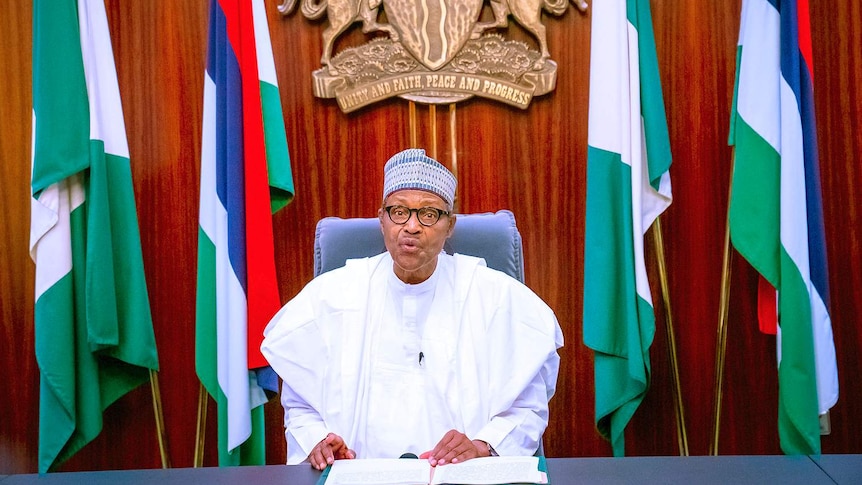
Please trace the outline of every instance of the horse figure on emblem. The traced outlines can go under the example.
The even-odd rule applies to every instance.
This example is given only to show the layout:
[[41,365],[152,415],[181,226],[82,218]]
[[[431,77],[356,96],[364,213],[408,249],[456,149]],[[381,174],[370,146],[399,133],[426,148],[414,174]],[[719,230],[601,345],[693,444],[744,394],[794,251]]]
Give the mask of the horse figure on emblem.
[[[541,57],[541,64],[550,57],[547,45],[546,29],[541,21],[542,9],[556,16],[562,15],[568,8],[569,0],[490,0],[491,7],[494,15],[494,20],[490,22],[479,22],[474,26],[471,38],[479,38],[487,29],[507,27],[508,23],[508,17],[511,13],[517,22],[535,36],[540,47]],[[585,12],[588,6],[585,0],[571,0],[581,12]]]
[[[398,32],[388,24],[377,23],[378,10],[382,0],[322,0],[318,2],[314,0],[302,0],[300,9],[306,18],[315,20],[328,13],[329,25],[322,34],[323,42],[323,51],[320,64],[328,65],[331,58],[334,41],[341,34],[351,25],[359,20],[363,22],[363,32],[384,31],[388,33],[393,41],[398,42]],[[283,15],[287,15],[292,12],[298,0],[284,0],[282,4],[278,6],[278,11]]]

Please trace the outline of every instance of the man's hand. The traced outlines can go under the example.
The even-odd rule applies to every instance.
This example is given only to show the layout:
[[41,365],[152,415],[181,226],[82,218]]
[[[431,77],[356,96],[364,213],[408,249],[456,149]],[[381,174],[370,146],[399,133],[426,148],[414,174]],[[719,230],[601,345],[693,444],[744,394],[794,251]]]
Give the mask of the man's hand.
[[322,470],[328,465],[339,459],[354,459],[356,455],[354,451],[348,448],[345,442],[340,436],[333,433],[330,433],[314,447],[308,456],[308,460],[315,469]]
[[455,430],[451,430],[446,433],[433,450],[423,453],[420,458],[427,458],[431,466],[444,465],[448,463],[459,463],[468,460],[472,458],[490,456],[488,445],[486,442],[479,440],[471,440],[465,435]]

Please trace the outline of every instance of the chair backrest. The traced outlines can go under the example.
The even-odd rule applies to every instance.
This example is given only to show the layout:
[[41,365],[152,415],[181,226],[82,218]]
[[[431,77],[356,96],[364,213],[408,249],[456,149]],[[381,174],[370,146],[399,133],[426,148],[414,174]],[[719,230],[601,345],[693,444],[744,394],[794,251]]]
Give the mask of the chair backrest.
[[[444,250],[449,254],[459,253],[484,258],[488,266],[508,274],[524,283],[523,251],[520,234],[516,226],[513,213],[507,209],[492,213],[459,214],[453,234],[444,245]],[[334,217],[327,217],[319,221],[316,229],[314,249],[314,277],[325,272],[343,266],[348,259],[373,256],[386,251],[378,218],[359,218],[345,219]]]

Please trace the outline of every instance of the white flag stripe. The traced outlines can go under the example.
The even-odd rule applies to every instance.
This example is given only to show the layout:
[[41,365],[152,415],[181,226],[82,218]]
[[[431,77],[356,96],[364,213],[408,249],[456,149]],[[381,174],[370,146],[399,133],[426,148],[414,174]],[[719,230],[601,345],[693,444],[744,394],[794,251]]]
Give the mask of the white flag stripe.
[[246,322],[247,306],[246,296],[230,264],[227,245],[227,221],[225,217],[224,229],[216,232],[222,237],[216,242],[217,290],[217,346],[219,358],[218,363],[218,376],[219,386],[227,397],[228,417],[228,450],[233,449],[245,442],[251,434],[251,406],[249,402],[249,390],[247,348],[247,329],[245,325],[237,325],[236,322]]
[[782,76],[780,84],[781,112],[780,128],[781,132],[781,182],[780,186],[781,212],[780,237],[782,245],[796,265],[803,279],[809,286],[809,294],[811,293],[810,266],[809,257],[806,188],[806,180],[803,155],[804,155],[802,124],[799,105],[792,89]]
[[811,300],[812,326],[814,337],[815,366],[816,370],[819,413],[824,414],[830,410],[837,402],[839,393],[839,387],[837,371],[837,363],[831,321],[825,304],[815,289],[811,287]]
[[[84,194],[79,175],[74,175],[68,179],[49,186],[39,194],[39,198],[31,197],[31,215],[29,253],[36,266],[35,279],[35,302],[39,299],[44,292],[55,284],[72,270],[70,213],[84,202]],[[31,170],[34,161],[37,117],[33,111],[31,135]]]
[[96,140],[102,140],[105,144],[105,152],[129,159],[129,152],[112,47],[105,9],[103,0],[79,0],[79,26],[81,30],[81,42],[90,113],[90,138]]
[[[629,98],[620,94],[628,92],[622,83],[627,77],[627,66],[618,55],[608,58],[610,54],[622,52],[622,35],[605,35],[603,44],[591,43],[591,59],[607,59],[607,62],[591,62],[590,71],[590,86],[588,128],[588,145],[613,153],[623,153],[622,142],[619,132],[625,118],[622,103]],[[593,3],[592,30],[603,32],[621,32],[623,27],[620,22],[625,22],[625,16],[621,10],[620,1]],[[629,159],[624,159],[624,163],[632,163]],[[620,62],[613,62],[616,58]]]
[[216,158],[216,117],[215,113],[216,101],[216,85],[206,72],[204,86],[204,104],[202,120],[201,176],[200,191],[200,226],[212,243],[216,245],[216,218],[227,216],[216,214],[217,207],[224,209],[218,201],[216,190],[216,176],[215,172]]
[[746,3],[743,18],[751,16],[762,20],[740,35],[740,42],[744,37],[743,54],[740,62],[738,85],[747,87],[738,91],[737,109],[741,118],[779,153],[781,141],[780,124],[778,118],[780,107],[779,91],[780,75],[780,15],[766,0],[753,0]]
[[252,2],[254,30],[255,30],[255,39],[259,79],[272,85],[277,86],[277,80],[271,41],[264,4],[262,0],[257,0]]
[[[642,193],[649,194],[643,199],[642,214],[642,226],[645,232],[652,224],[670,205],[672,201],[672,196],[671,179],[668,171],[661,174],[658,191],[652,187],[648,170],[644,170],[641,178],[642,184]],[[649,160],[650,155],[647,151],[645,136],[642,135],[641,140],[643,144],[641,148],[645,160]]]
[[[84,202],[84,193],[79,173],[52,185],[42,191],[39,199],[31,198],[31,232],[30,253],[32,260],[36,263],[35,286],[35,300],[37,301],[43,293],[72,271],[71,232],[70,213]],[[37,225],[39,229],[34,231]]]

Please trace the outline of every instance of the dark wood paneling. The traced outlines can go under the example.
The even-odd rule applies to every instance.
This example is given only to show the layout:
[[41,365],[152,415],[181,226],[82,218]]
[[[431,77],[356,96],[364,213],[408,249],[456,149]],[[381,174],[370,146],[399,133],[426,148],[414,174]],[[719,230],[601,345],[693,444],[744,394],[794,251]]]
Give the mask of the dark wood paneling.
[[0,69],[0,124],[0,226],[0,316],[0,331],[0,367],[7,390],[0,405],[0,473],[34,471],[36,467],[35,445],[38,438],[38,428],[33,425],[38,419],[39,376],[34,353],[33,320],[34,280],[34,265],[29,256],[30,164],[31,153],[30,136],[32,114],[31,107],[31,38],[32,9],[28,0],[13,0],[12,5],[4,7],[0,19]]
[[814,55],[814,78],[825,223],[830,274],[831,310],[839,373],[840,397],[832,413],[833,435],[823,439],[824,452],[843,453],[845,449],[860,449],[862,432],[862,391],[857,374],[862,367],[858,351],[862,346],[862,294],[859,290],[862,284],[862,168],[858,160],[862,149],[862,57],[862,4],[848,1],[837,5],[828,5],[822,2],[811,2],[812,31]]
[[[715,333],[718,318],[722,256],[731,153],[727,141],[738,32],[740,1],[699,3],[687,2],[653,2],[653,18],[673,157],[672,176],[674,202],[662,219],[671,298],[671,307],[677,343],[680,378],[691,454],[707,453],[712,427]],[[657,334],[652,353],[654,377],[653,391],[646,398],[643,409],[634,419],[632,447],[642,454],[649,454],[650,448],[642,449],[639,444],[653,436],[663,453],[678,453],[676,442],[666,439],[674,437],[674,421],[661,421],[665,436],[656,436],[651,416],[662,416],[672,405],[670,369],[664,322],[657,318]],[[659,294],[654,270],[651,274],[656,300]],[[649,256],[654,265],[655,253]]]
[[[475,212],[512,208],[524,238],[527,283],[556,311],[566,339],[557,394],[551,404],[551,422],[545,438],[548,456],[607,456],[611,448],[595,432],[593,421],[593,372],[591,352],[583,345],[581,324],[590,14],[571,9],[561,17],[545,17],[550,50],[559,67],[556,91],[534,100],[526,112],[477,98],[457,105],[455,133],[449,131],[449,107],[439,106],[433,120],[426,106],[416,107],[420,146],[431,149],[430,123],[437,124],[437,155],[444,164],[452,164],[451,137],[457,141],[458,211]],[[207,2],[124,2],[109,0],[107,4],[127,125],[146,270],[162,370],[160,376],[172,465],[192,466],[198,383],[194,369],[194,305],[203,73],[206,52]],[[662,220],[690,453],[706,454],[711,440],[715,346],[730,157],[726,139],[733,83],[740,2],[651,2],[674,160],[672,168],[674,203]],[[297,193],[295,201],[274,217],[276,259],[282,298],[286,302],[311,278],[314,226],[319,217],[373,217],[379,205],[382,164],[392,153],[410,144],[408,103],[394,99],[345,116],[333,101],[313,98],[310,72],[319,67],[323,21],[309,21],[297,12],[281,18],[270,0],[266,1]],[[822,175],[832,290],[832,311],[842,396],[832,413],[833,434],[823,439],[824,453],[861,453],[862,385],[853,376],[860,363],[862,295],[852,290],[862,285],[861,171],[855,157],[862,151],[862,78],[862,6],[851,0],[811,4]],[[0,18],[0,93],[2,203],[0,309],[4,347],[0,373],[16,397],[0,401],[0,473],[36,471],[39,375],[32,349],[33,264],[28,257],[31,1],[15,0]],[[776,425],[777,392],[774,340],[755,329],[757,276],[737,254],[733,264],[720,453],[779,453]],[[62,467],[66,470],[160,467],[148,388],[143,386],[107,409],[103,434]],[[671,455],[677,453],[669,362],[652,239],[648,233],[647,254],[659,322],[652,350],[653,385],[627,431],[627,448],[630,455]],[[279,403],[267,404],[269,462],[280,463],[285,455]],[[205,465],[215,465],[215,408],[210,404]],[[355,27],[339,39],[336,50],[366,41]],[[514,23],[506,34],[531,44],[536,41]]]

